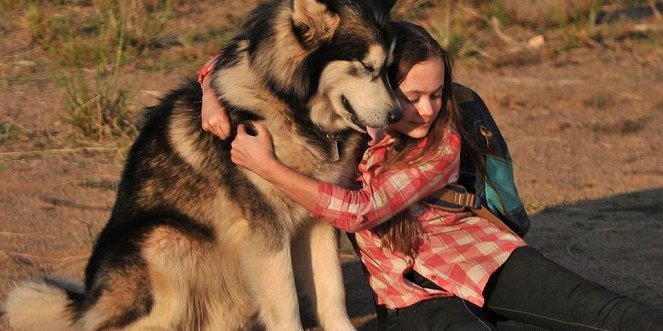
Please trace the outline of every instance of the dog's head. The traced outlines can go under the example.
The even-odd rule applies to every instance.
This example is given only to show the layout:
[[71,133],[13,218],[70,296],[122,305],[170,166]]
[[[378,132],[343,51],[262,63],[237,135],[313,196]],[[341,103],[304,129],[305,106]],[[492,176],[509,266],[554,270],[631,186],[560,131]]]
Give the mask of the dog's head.
[[400,119],[402,115],[398,101],[390,87],[387,76],[387,67],[391,62],[395,41],[388,28],[389,11],[395,2],[382,0],[364,1],[340,1],[327,1],[328,8],[325,15],[338,17],[338,24],[329,40],[321,43],[311,56],[321,60],[321,70],[317,88],[317,95],[310,101],[311,116],[317,124],[333,129],[349,127],[362,131],[367,127],[384,127]]
[[[318,94],[311,105],[312,117],[320,123],[337,127],[348,126],[361,131],[366,127],[384,127],[402,117],[398,101],[389,85],[387,74],[387,67],[392,61],[392,54],[396,41],[388,28],[389,18],[388,13],[394,1],[373,0],[375,1],[338,1],[341,5],[336,7],[339,23],[331,40],[322,44],[313,56],[329,59],[324,61],[317,89]],[[318,105],[322,98],[324,107]]]
[[249,51],[253,66],[266,78],[273,91],[293,103],[306,104],[310,111],[308,115],[315,124],[328,131],[336,131],[351,128],[362,132],[368,127],[385,127],[402,117],[399,103],[389,85],[386,68],[391,62],[395,40],[389,29],[389,11],[396,0],[292,0],[285,11],[283,6],[274,18],[277,23],[274,29],[266,28],[263,32],[270,36],[270,42],[255,43]]

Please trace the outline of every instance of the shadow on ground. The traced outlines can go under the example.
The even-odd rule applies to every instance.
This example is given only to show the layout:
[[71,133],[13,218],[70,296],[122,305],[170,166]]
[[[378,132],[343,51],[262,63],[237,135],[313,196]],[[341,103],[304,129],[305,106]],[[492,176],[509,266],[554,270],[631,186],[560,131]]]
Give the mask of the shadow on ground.
[[[582,276],[598,282],[619,293],[636,298],[641,301],[663,309],[663,188],[618,195],[603,199],[550,207],[541,212],[531,216],[532,226],[526,238],[529,243],[540,250],[545,255]],[[352,318],[362,331],[377,330],[371,293],[367,286],[360,263],[355,260],[344,263],[343,268],[346,282],[348,309]],[[542,329],[514,322],[499,323],[499,330],[540,330]],[[344,250],[348,250],[348,244],[344,243]]]

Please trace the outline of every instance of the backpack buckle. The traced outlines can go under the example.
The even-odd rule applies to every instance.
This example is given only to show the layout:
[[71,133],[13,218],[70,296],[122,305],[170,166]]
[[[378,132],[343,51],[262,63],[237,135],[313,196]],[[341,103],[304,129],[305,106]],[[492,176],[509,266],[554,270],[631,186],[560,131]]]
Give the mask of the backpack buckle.
[[450,184],[432,194],[424,200],[424,202],[434,207],[436,207],[451,211],[461,211],[467,208],[474,209],[481,207],[481,198],[475,194],[469,193],[464,186],[456,184]]
[[459,204],[471,209],[475,209],[481,207],[481,198],[476,195],[466,191],[462,194],[457,194],[457,195],[461,201],[459,201]]

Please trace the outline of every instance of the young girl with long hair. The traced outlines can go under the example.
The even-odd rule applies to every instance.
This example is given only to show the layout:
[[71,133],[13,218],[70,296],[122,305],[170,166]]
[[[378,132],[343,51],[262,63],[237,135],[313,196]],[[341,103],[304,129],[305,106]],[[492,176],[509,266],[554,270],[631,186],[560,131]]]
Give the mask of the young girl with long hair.
[[614,293],[567,270],[546,258],[520,238],[469,212],[452,212],[420,203],[423,198],[458,179],[461,144],[476,162],[481,160],[470,136],[464,132],[458,108],[454,105],[451,61],[449,55],[422,27],[406,22],[394,22],[393,26],[398,42],[394,55],[395,61],[389,68],[389,77],[400,100],[404,118],[388,127],[384,138],[366,150],[358,166],[360,188],[352,190],[312,179],[282,164],[275,156],[269,132],[259,122],[254,124],[258,135],[248,135],[244,126],[240,125],[232,145],[232,161],[258,174],[320,218],[347,232],[354,233],[356,246],[378,304],[386,306],[390,311],[390,330],[496,330],[496,318],[506,318],[552,329],[571,330],[663,330],[663,314],[634,300]]

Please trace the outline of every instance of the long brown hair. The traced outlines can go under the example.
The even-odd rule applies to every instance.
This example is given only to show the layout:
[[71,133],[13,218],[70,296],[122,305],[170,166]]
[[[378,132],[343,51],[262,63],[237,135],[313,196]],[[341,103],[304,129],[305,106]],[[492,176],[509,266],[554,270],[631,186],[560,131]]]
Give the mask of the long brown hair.
[[[417,64],[433,58],[439,58],[444,63],[444,83],[442,93],[442,108],[431,126],[429,133],[426,137],[417,139],[404,135],[399,136],[388,152],[388,157],[382,171],[410,166],[420,160],[440,146],[447,128],[454,123],[464,140],[467,136],[462,127],[460,114],[453,100],[452,60],[450,54],[422,27],[409,22],[399,21],[391,23],[397,42],[394,52],[394,61],[388,69],[389,78],[393,89],[397,89],[411,69]],[[383,246],[406,255],[413,256],[417,254],[417,248],[421,242],[421,231],[417,223],[413,218],[408,208],[388,221],[373,229],[373,232],[381,238]],[[420,149],[419,145],[422,139],[426,139],[425,146]],[[470,147],[472,154],[474,148]]]

